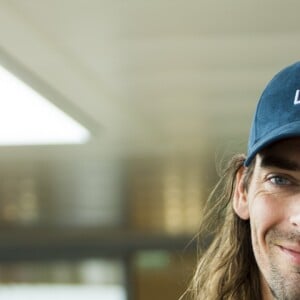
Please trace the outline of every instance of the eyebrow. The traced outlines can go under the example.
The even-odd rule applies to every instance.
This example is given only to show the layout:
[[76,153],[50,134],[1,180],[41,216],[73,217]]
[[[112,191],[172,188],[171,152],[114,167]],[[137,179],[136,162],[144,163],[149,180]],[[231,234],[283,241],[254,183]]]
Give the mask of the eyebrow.
[[269,154],[271,155],[264,155],[262,158],[260,166],[265,168],[268,167],[276,167],[282,169],[293,171],[300,171],[300,165],[296,162],[286,158]]

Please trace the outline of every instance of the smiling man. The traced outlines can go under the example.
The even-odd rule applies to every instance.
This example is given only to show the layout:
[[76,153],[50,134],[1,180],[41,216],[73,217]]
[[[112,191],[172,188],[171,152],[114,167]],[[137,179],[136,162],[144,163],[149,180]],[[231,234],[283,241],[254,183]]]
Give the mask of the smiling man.
[[295,63],[279,72],[269,83],[262,94],[254,116],[249,139],[247,156],[243,155],[237,155],[232,159],[214,190],[207,203],[200,229],[199,237],[200,243],[207,235],[212,237],[209,246],[202,251],[192,283],[188,292],[196,300],[270,300],[274,299],[283,300],[300,300],[300,294],[300,63]]
[[237,177],[237,185],[233,205],[236,214],[243,220],[250,220],[252,245],[255,258],[261,274],[262,299],[300,299],[300,154],[300,138],[294,138],[281,141],[270,146],[260,154],[257,155],[251,180],[246,190],[243,183],[243,174],[242,167],[239,171]]

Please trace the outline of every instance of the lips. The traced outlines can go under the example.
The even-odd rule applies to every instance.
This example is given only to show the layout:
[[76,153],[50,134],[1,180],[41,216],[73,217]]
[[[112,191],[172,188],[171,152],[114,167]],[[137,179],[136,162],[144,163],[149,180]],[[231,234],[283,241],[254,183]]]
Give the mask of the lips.
[[279,246],[280,250],[292,261],[292,263],[296,264],[300,266],[300,247],[288,246]]

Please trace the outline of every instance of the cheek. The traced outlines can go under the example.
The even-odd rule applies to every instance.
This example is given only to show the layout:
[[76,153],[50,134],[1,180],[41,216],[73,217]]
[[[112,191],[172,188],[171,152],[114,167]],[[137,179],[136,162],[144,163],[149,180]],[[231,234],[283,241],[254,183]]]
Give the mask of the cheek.
[[256,238],[259,240],[263,240],[265,236],[268,232],[270,228],[272,228],[278,224],[282,219],[284,212],[284,208],[280,200],[279,196],[269,193],[257,193],[253,200],[249,202],[249,211],[251,226],[253,230],[253,235],[254,233],[258,236]]
[[280,211],[277,206],[276,203],[271,195],[264,194],[263,196],[262,194],[258,197],[256,197],[254,201],[249,203],[249,207],[251,230],[251,235],[254,255],[261,271],[265,276],[269,270],[269,261],[270,251],[268,241],[268,233],[272,232],[272,230],[279,222],[280,218]]

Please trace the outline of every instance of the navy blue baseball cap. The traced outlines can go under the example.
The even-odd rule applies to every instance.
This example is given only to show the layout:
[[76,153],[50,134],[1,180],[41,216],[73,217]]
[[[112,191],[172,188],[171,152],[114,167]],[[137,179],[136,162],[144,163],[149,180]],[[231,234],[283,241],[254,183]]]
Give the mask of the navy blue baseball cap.
[[268,84],[264,90],[259,100],[253,120],[250,132],[247,157],[244,164],[248,166],[257,153],[258,153],[267,146],[282,139],[294,137],[300,137],[300,61],[285,68],[275,75],[273,79]]

